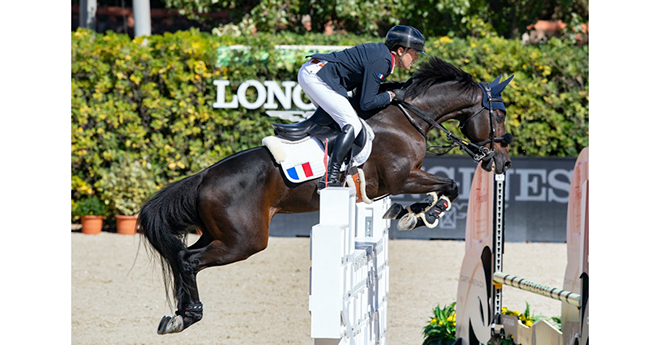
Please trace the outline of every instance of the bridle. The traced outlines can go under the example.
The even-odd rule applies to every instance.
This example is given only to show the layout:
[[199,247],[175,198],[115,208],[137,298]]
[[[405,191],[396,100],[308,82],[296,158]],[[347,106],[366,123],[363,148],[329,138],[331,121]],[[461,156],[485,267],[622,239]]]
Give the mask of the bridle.
[[[487,163],[491,161],[494,154],[494,143],[499,142],[506,145],[512,142],[513,138],[512,133],[507,133],[500,137],[495,137],[493,103],[499,102],[503,103],[502,98],[493,98],[491,90],[491,84],[483,82],[478,84],[487,98],[488,107],[484,106],[482,101],[482,107],[479,109],[460,124],[459,127],[465,135],[464,127],[475,117],[485,110],[489,110],[490,126],[490,138],[477,143],[460,138],[455,135],[441,124],[439,124],[423,111],[411,104],[405,101],[397,104],[414,127],[426,138],[426,133],[419,127],[406,110],[407,109],[429,124],[444,132],[448,141],[452,142],[451,146],[443,154],[447,153],[457,146],[468,154],[476,162],[483,161]],[[485,146],[490,143],[490,148]]]

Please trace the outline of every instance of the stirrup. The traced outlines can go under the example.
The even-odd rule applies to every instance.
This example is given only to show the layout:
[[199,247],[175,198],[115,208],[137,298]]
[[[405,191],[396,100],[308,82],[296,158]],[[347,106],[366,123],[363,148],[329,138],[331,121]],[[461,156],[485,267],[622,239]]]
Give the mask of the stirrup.
[[326,185],[325,181],[323,178],[318,182],[317,187],[317,193],[321,194],[319,192],[327,187],[343,187],[343,185],[342,183],[338,181],[336,182],[332,182],[328,181],[327,186]]

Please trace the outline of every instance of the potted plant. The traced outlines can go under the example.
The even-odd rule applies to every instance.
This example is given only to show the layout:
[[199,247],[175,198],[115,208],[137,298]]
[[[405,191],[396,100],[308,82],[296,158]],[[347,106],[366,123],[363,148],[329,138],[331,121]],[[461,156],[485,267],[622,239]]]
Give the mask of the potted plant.
[[97,196],[93,195],[91,196],[87,196],[82,198],[73,204],[72,210],[73,215],[79,217],[82,225],[82,233],[87,234],[98,234],[101,232],[103,224],[103,217],[107,212],[107,207]]
[[103,172],[100,180],[96,185],[104,199],[109,201],[109,205],[110,211],[115,213],[117,228],[117,233],[122,234],[132,235],[136,233],[136,228],[137,214],[141,206],[156,190],[156,184],[151,180],[150,171],[151,167],[149,163],[139,161],[130,159],[123,155],[118,156],[118,162]]

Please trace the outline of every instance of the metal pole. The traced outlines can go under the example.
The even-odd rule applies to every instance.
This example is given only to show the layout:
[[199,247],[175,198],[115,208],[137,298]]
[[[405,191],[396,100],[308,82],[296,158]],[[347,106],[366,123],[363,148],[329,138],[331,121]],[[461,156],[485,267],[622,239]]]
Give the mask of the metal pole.
[[[493,254],[492,272],[501,272],[503,268],[504,236],[504,221],[505,199],[505,174],[496,174],[494,178],[493,215],[494,213],[493,228],[493,233],[492,256]],[[493,292],[493,305],[493,317],[495,317],[502,312],[502,293],[501,288],[494,287]]]
[[95,18],[97,9],[97,0],[81,0],[79,4],[79,27],[88,28],[94,30],[96,29],[96,22]]
[[150,2],[149,0],[133,0],[133,9],[135,22],[134,33],[134,37],[145,36],[150,36],[151,34]]

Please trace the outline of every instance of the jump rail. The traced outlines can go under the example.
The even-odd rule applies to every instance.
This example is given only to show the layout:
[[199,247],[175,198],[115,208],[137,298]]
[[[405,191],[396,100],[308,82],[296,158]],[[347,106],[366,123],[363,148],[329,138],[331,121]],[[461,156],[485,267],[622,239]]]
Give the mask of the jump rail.
[[576,307],[580,307],[581,305],[580,295],[572,292],[550,287],[522,278],[510,275],[500,272],[494,272],[493,279],[494,283],[500,284],[500,286],[495,285],[496,289],[501,289],[502,284],[551,298],[557,300],[565,302]]
[[[572,174],[567,215],[567,267],[565,272],[563,289],[553,288],[524,279],[503,273],[502,269],[504,238],[505,175],[484,172],[480,167],[476,168],[471,187],[465,237],[466,251],[460,273],[456,307],[457,318],[456,331],[456,344],[484,344],[490,341],[496,345],[504,338],[512,337],[516,344],[531,345],[577,345],[588,344],[589,334],[589,317],[588,290],[589,272],[588,255],[589,251],[588,192],[588,148],[584,148],[578,157]],[[515,316],[502,314],[502,284],[562,301],[562,333],[543,320],[530,327],[522,325]]]
[[311,315],[311,335],[315,345],[345,344],[358,345],[377,344],[384,345],[387,317],[387,296],[389,289],[388,243],[389,221],[381,218],[390,205],[390,198],[385,198],[368,205],[362,203],[356,204],[355,190],[350,188],[328,187],[320,192],[320,223],[312,228],[310,236],[311,243],[310,247],[311,253],[309,308]]

